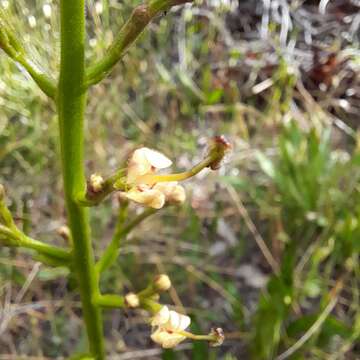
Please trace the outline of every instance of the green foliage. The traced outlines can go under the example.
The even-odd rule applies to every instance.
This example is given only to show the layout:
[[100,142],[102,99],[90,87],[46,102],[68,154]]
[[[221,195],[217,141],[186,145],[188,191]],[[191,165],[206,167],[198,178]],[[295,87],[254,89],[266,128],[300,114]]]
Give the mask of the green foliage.
[[[254,320],[254,339],[253,348],[256,359],[273,359],[281,343],[288,344],[288,338],[298,337],[316,321],[317,315],[304,315],[294,314],[295,307],[302,306],[310,299],[322,299],[326,301],[328,288],[325,284],[332,275],[352,271],[352,260],[356,250],[358,223],[358,191],[354,185],[359,179],[358,158],[356,151],[351,155],[331,148],[331,134],[329,130],[322,131],[311,129],[306,132],[302,131],[292,122],[285,126],[278,140],[278,153],[275,159],[271,159],[262,153],[257,153],[257,159],[262,170],[271,181],[267,186],[269,191],[264,193],[269,207],[267,213],[279,214],[283,232],[278,241],[285,240],[280,273],[269,281],[266,292],[261,296]],[[342,321],[330,316],[324,323],[315,340],[311,342],[312,347],[327,349],[330,340],[333,336],[348,337],[351,331]],[[311,350],[305,346],[303,350]],[[292,325],[287,326],[290,320]],[[355,296],[352,301],[357,301]]]

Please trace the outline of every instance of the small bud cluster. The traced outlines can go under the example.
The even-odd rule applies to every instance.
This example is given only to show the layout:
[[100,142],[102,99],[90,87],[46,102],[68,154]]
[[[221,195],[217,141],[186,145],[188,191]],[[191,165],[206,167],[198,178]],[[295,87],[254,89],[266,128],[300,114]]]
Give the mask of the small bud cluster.
[[140,306],[142,301],[147,299],[158,300],[159,298],[159,293],[167,291],[171,288],[171,281],[169,277],[165,274],[161,274],[156,276],[153,281],[146,289],[142,291],[137,294],[131,292],[125,295],[124,299],[126,307],[131,308],[136,308]]

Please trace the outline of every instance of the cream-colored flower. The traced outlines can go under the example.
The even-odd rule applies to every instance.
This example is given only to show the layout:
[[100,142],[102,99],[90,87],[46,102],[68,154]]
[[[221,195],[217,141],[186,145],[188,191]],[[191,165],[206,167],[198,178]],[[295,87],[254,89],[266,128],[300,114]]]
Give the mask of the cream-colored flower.
[[157,184],[149,180],[156,171],[170,167],[173,162],[160,152],[144,147],[139,149],[135,150],[129,161],[126,180],[128,185],[130,186],[130,190],[123,194],[129,199],[144,205],[157,209],[163,208],[165,202],[178,203],[185,201],[185,192],[183,188],[175,182],[162,182]]
[[144,147],[134,151],[129,161],[128,168],[127,178],[128,182],[132,183],[136,183],[141,176],[149,174],[155,173],[155,171],[170,167],[173,162],[161,153],[155,150],[150,149],[146,147]]
[[129,191],[124,194],[127,198],[141,204],[157,209],[159,209],[163,207],[165,203],[165,195],[161,192],[157,190],[153,189],[147,185],[138,185],[134,187]]
[[181,342],[187,338],[182,332],[190,325],[191,321],[190,317],[180,314],[175,311],[169,310],[167,306],[163,306],[160,311],[156,314],[152,320],[151,325],[155,327],[155,331],[152,333],[151,338],[153,341],[159,344],[164,348],[172,348],[176,346]]
[[177,184],[177,182],[162,182],[162,183],[155,184],[154,189],[159,191],[163,193],[165,197],[166,202],[174,204],[179,204],[184,202],[186,198],[186,194],[184,188],[180,185]]

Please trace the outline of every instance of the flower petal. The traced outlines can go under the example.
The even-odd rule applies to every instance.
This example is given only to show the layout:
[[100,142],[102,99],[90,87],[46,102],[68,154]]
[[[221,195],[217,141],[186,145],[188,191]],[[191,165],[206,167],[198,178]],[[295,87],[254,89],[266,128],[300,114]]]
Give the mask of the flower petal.
[[175,334],[171,334],[171,336],[166,337],[162,344],[162,347],[165,348],[172,348],[176,346],[181,342],[187,338],[185,336],[174,333]]
[[151,165],[157,169],[163,169],[171,166],[172,165],[172,161],[164,155],[158,151],[147,148],[143,148],[144,153],[148,161]]
[[148,160],[146,154],[146,148],[141,148],[136,150],[135,150],[130,158],[128,163],[127,176],[127,181],[130,183],[134,183],[137,177],[144,175],[151,172],[152,170],[152,166],[150,162]]
[[157,209],[159,209],[163,207],[165,203],[165,195],[159,191],[154,189],[139,190],[139,189],[135,187],[129,191],[124,193],[125,196],[129,199],[141,204]]
[[177,185],[177,182],[162,182],[155,185],[154,189],[158,190],[164,193],[166,202],[173,203],[180,203],[184,202],[186,198],[186,194],[184,189],[181,185]]
[[172,162],[171,160],[161,153],[155,150],[150,149],[145,147],[135,150],[129,160],[128,167],[127,175],[127,179],[129,183],[135,183],[137,178],[142,176],[146,174],[153,173],[157,169],[162,169],[171,166]]
[[176,331],[179,330],[184,330],[190,325],[191,321],[190,317],[187,316],[176,312],[177,311],[170,311],[169,316],[170,314],[168,323],[163,326],[167,329]]
[[159,344],[164,348],[172,348],[179,344],[182,341],[186,339],[186,337],[175,332],[170,332],[164,329],[160,328],[159,328],[151,335],[151,339],[155,342]]
[[168,323],[163,326],[167,328],[165,329],[173,330],[178,330],[181,322],[180,316],[182,315],[172,310],[169,313],[169,318]]
[[191,322],[191,318],[188,316],[184,315],[180,315],[180,319],[179,330],[185,330],[188,326],[189,328],[189,326]]
[[166,324],[169,320],[170,314],[170,312],[167,306],[163,306],[160,311],[156,313],[152,320],[151,325],[154,326],[158,326]]

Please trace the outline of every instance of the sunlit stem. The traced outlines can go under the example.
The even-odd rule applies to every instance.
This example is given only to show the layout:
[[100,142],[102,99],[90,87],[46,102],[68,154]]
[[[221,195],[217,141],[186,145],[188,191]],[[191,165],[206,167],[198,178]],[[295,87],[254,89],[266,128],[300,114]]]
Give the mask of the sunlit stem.
[[216,160],[216,156],[209,156],[205,158],[205,159],[188,171],[175,174],[163,174],[159,175],[155,174],[147,174],[139,177],[137,181],[138,183],[153,184],[161,182],[167,182],[182,181],[192,177],[196,175],[205,168],[206,168]]

